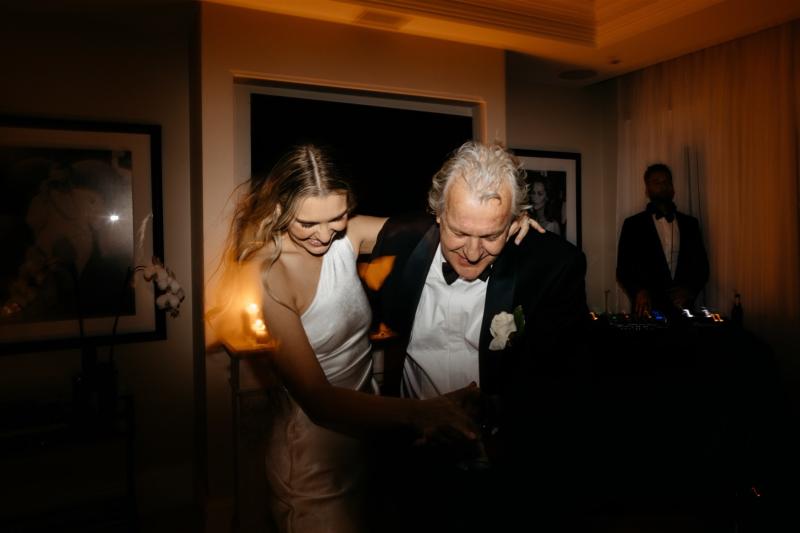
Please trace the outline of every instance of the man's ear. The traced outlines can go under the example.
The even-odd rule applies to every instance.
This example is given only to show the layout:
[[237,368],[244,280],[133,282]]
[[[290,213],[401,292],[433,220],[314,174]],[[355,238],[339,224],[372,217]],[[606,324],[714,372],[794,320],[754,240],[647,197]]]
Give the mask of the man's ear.
[[437,214],[435,219],[437,224],[440,225],[441,225],[441,216]]

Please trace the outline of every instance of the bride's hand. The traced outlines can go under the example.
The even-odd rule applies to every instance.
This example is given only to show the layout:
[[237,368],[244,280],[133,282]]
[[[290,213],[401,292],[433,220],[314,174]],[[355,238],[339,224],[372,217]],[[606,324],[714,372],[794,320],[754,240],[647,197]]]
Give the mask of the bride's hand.
[[447,446],[453,446],[466,441],[476,441],[478,437],[478,427],[470,415],[472,410],[471,406],[476,403],[480,393],[478,388],[474,383],[469,386],[436,398],[421,401],[418,415],[414,424],[418,434],[415,445],[429,444]]
[[515,240],[515,244],[519,245],[528,233],[531,228],[540,233],[545,233],[546,231],[537,221],[529,217],[527,211],[524,211],[519,219],[519,228]]
[[452,401],[462,409],[473,422],[477,425],[477,420],[479,419],[481,410],[481,390],[474,381],[467,386],[445,394],[443,395]]

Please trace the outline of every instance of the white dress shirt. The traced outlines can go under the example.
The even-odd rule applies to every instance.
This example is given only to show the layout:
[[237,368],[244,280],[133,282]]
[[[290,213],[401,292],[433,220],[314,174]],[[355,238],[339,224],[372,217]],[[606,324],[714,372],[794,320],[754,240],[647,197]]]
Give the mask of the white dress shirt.
[[664,216],[659,219],[652,215],[661,243],[664,256],[668,264],[672,278],[674,279],[680,248],[680,233],[677,218],[670,222]]
[[445,282],[442,270],[443,256],[439,245],[430,267],[416,312],[403,370],[402,393],[405,397],[426,399],[464,387],[473,381],[479,384],[479,366],[478,359],[480,332],[488,282],[479,279],[469,282],[459,278],[450,285]]

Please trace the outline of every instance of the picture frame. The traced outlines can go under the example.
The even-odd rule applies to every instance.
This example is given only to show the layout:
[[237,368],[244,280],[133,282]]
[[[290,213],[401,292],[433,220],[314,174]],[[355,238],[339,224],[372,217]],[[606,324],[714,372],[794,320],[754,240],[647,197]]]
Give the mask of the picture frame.
[[114,344],[162,339],[166,338],[165,314],[157,309],[154,283],[143,279],[141,269],[155,258],[164,261],[161,179],[161,127],[157,125],[98,122],[0,115],[0,238],[5,252],[0,259],[0,354]]
[[[580,153],[521,149],[511,149],[526,171],[529,188],[530,215],[548,230],[556,232],[580,249],[581,245],[581,157]],[[540,202],[545,197],[544,204],[540,207],[534,206],[534,196]]]

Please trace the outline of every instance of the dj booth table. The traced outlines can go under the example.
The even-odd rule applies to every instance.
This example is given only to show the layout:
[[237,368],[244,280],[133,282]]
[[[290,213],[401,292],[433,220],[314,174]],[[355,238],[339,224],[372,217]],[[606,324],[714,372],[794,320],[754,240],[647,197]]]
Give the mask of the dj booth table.
[[[565,467],[556,474],[563,486],[595,504],[658,507],[700,506],[708,510],[716,506],[731,508],[762,489],[769,476],[770,450],[780,409],[778,374],[770,348],[753,335],[727,322],[683,321],[671,324],[635,323],[626,318],[610,316],[595,321],[589,331],[588,375],[572,383],[574,397],[564,402],[565,408],[557,407],[545,419],[560,419],[547,429],[562,433],[550,447],[555,458]],[[564,424],[571,416],[575,424]]]
[[[772,532],[754,525],[756,510],[777,493],[772,476],[782,460],[776,452],[776,429],[782,423],[777,369],[770,348],[749,332],[726,322],[677,321],[670,324],[636,323],[617,317],[599,317],[581,334],[580,353],[533,353],[544,365],[521,379],[525,389],[518,397],[523,404],[500,433],[504,441],[499,455],[500,470],[494,486],[499,489],[490,507],[500,516],[512,515],[529,521],[529,529],[548,531],[606,531],[586,525],[614,523],[633,516],[664,517],[665,522],[685,515],[709,526],[701,531]],[[469,484],[460,470],[454,470],[448,488]],[[414,475],[408,491],[422,491]],[[435,492],[429,500],[437,502],[449,492]],[[472,508],[462,504],[464,514]],[[554,524],[566,529],[551,529]]]

